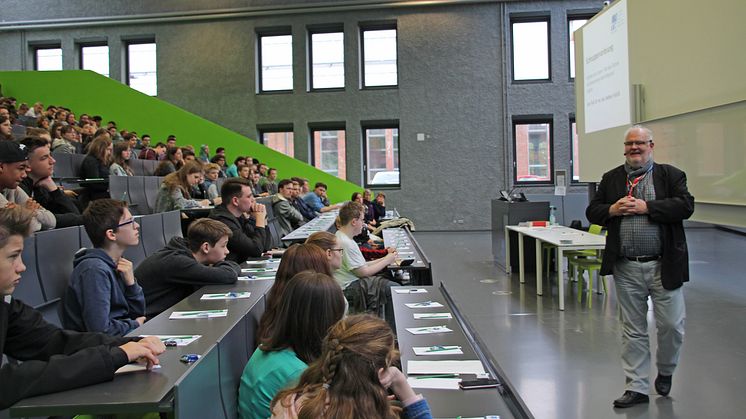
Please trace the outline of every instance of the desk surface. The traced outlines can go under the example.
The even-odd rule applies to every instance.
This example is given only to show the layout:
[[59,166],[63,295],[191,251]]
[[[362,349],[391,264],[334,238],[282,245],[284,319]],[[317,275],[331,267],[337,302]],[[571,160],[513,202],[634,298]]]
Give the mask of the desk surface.
[[[419,286],[406,288],[425,288],[427,293],[420,294],[400,294],[395,292],[392,294],[395,312],[398,340],[403,369],[406,374],[408,360],[424,360],[428,361],[445,360],[479,360],[455,317],[451,319],[439,319],[415,320],[413,313],[442,312],[449,312],[453,313],[440,290],[434,286]],[[483,417],[487,415],[499,415],[501,419],[510,419],[514,417],[497,389],[449,390],[415,388],[415,392],[423,394],[431,408],[433,417]],[[432,346],[435,345],[457,345],[462,347],[463,355],[442,355],[416,356],[412,348],[416,346]],[[419,335],[415,335],[405,330],[405,328],[434,326],[445,325],[454,332]],[[409,309],[405,304],[424,301],[437,301],[445,307]]]
[[404,228],[388,228],[382,230],[383,239],[385,247],[393,247],[397,249],[400,259],[415,259],[411,265],[406,266],[390,265],[389,267],[393,269],[425,269],[429,268],[429,263],[426,258],[421,252],[410,231]]
[[[174,385],[193,369],[199,367],[200,361],[190,364],[179,362],[181,355],[191,353],[204,355],[215,348],[217,343],[237,325],[262,298],[273,282],[256,280],[252,281],[240,281],[233,285],[225,285],[204,287],[134,331],[130,335],[202,335],[194,342],[184,347],[169,347],[160,357],[161,368],[148,372],[138,372],[118,375],[111,381],[72,390],[24,399],[9,409],[12,417],[86,414],[141,413],[173,410],[172,392]],[[228,308],[228,315],[222,318],[177,320],[168,320],[172,311],[214,309]],[[252,296],[248,299],[199,301],[203,293],[250,291]]]
[[328,231],[333,227],[339,211],[331,211],[321,214],[295,230],[280,239],[283,241],[304,241],[313,233],[319,231]]
[[604,235],[594,234],[564,226],[555,225],[548,227],[534,227],[506,226],[505,228],[540,240],[551,244],[557,246],[565,247],[588,246],[596,247],[605,245],[606,238]]

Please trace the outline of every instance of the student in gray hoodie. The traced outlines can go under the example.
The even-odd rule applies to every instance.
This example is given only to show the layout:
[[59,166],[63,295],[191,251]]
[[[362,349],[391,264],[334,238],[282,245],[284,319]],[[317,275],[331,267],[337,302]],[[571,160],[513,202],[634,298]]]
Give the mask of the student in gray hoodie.
[[126,248],[139,244],[139,226],[128,209],[125,202],[108,199],[101,199],[92,202],[83,214],[85,229],[95,249],[82,249],[75,254],[74,267],[64,300],[62,321],[65,328],[79,331],[100,332],[114,336],[123,336],[143,324],[145,320],[145,300],[142,289],[135,279],[132,263],[121,256]]
[[225,259],[229,252],[227,246],[228,241],[232,234],[231,230],[222,222],[206,218],[202,218],[190,223],[187,232],[187,238],[173,237],[166,246],[145,259],[135,270],[135,274],[144,290],[147,308],[146,315],[148,319],[158,315],[205,285],[235,283],[241,272],[240,266],[236,263]]

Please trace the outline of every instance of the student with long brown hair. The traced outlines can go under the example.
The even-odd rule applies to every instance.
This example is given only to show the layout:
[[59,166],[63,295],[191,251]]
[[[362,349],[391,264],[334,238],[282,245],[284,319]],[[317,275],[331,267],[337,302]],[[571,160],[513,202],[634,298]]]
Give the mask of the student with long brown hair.
[[112,162],[110,166],[110,174],[114,176],[133,176],[133,172],[130,167],[129,163],[132,152],[128,142],[119,142],[113,145]]
[[[111,139],[107,136],[97,136],[88,146],[87,154],[82,163],[80,170],[80,178],[85,179],[104,179],[108,180],[110,173],[109,167],[111,163],[111,159],[113,148]],[[108,182],[103,183],[93,183],[85,187],[89,192],[89,196],[90,200],[109,198],[109,188]]]
[[245,368],[242,375],[239,388],[239,414],[242,419],[270,417],[270,401],[281,389],[294,384],[308,364],[316,360],[321,353],[322,341],[328,330],[344,316],[345,300],[341,290],[332,277],[326,274],[310,271],[303,271],[293,276],[285,288],[283,297],[278,306],[275,325],[261,341]]
[[203,174],[202,164],[197,161],[188,161],[177,171],[166,176],[163,181],[157,195],[156,199],[155,212],[163,212],[177,209],[192,208],[210,205],[209,199],[199,200],[192,199],[191,194],[192,187],[196,185],[200,181]]
[[311,234],[305,241],[306,244],[315,244],[325,251],[330,267],[333,271],[339,269],[342,263],[342,256],[343,250],[340,246],[335,235],[326,231],[318,231]]
[[308,270],[332,276],[333,274],[328,262],[325,252],[317,246],[312,244],[295,244],[286,250],[282,258],[273,284],[266,296],[266,306],[265,311],[260,321],[258,336],[260,340],[265,338],[271,334],[277,320],[280,303],[284,298],[285,289],[292,278],[299,272]]
[[[394,346],[395,338],[386,322],[370,315],[355,315],[344,318],[331,328],[323,342],[321,355],[302,374],[296,386],[278,393],[272,401],[272,418],[282,419],[311,418],[342,419],[350,418],[391,419],[401,418],[412,419],[432,419],[428,404],[422,396],[415,393],[404,374],[393,365],[400,355]],[[396,397],[402,402],[403,409],[390,404],[386,389],[391,389]]]

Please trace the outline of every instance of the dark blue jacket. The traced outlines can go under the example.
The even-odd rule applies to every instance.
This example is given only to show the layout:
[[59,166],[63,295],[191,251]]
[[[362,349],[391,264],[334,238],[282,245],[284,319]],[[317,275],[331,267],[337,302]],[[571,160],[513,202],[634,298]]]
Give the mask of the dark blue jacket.
[[139,326],[135,319],[145,315],[145,301],[142,288],[136,283],[129,287],[125,286],[120,274],[116,269],[116,265],[109,255],[102,249],[87,249],[83,248],[76,253],[73,263],[74,269],[63,302],[62,320],[64,328],[79,331],[100,332],[113,336],[123,336]]

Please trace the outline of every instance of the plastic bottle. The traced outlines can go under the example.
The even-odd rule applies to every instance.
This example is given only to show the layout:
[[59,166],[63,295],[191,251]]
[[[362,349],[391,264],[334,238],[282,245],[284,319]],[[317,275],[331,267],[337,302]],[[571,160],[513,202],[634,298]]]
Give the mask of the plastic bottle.
[[550,212],[549,221],[550,225],[556,225],[556,219],[555,212],[557,208],[553,206],[550,206]]

